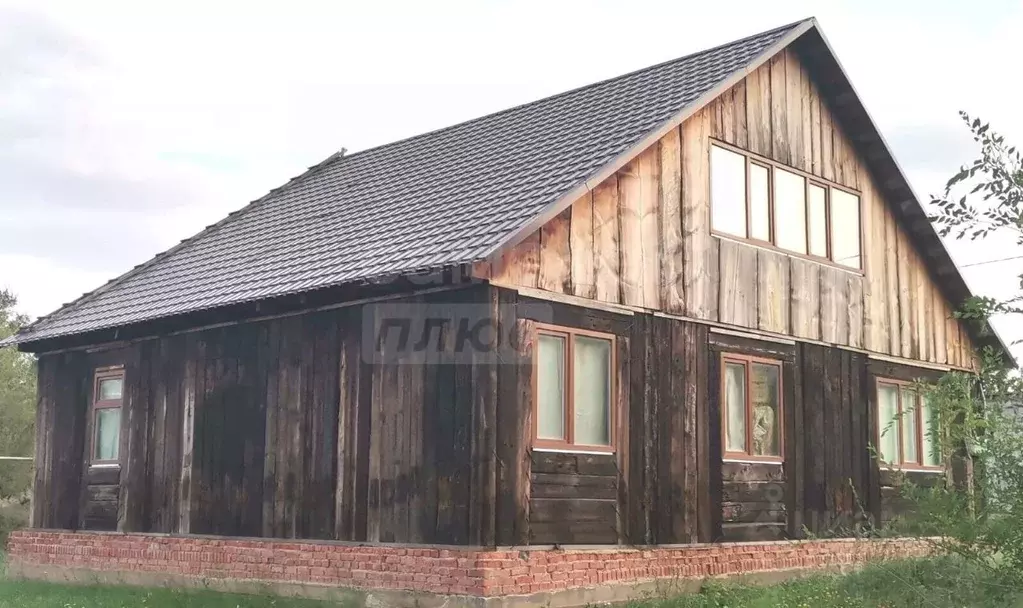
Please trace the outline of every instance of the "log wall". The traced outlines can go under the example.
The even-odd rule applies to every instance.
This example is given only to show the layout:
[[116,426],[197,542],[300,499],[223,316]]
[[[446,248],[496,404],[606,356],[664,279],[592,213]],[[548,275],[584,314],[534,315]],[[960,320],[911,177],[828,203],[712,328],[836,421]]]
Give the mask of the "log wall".
[[[37,459],[33,520],[35,527],[465,545],[680,543],[800,538],[806,528],[818,535],[840,533],[863,516],[888,521],[902,508],[892,500],[894,482],[874,465],[867,447],[877,432],[874,380],[878,377],[903,379],[932,378],[936,372],[868,359],[862,352],[814,344],[762,340],[659,314],[616,312],[534,299],[511,290],[481,286],[400,300],[406,311],[469,308],[498,320],[497,345],[518,356],[492,358],[493,351],[459,352],[453,324],[435,326],[429,361],[399,350],[393,358],[379,328],[395,315],[390,304],[370,304],[202,330],[102,349],[43,355],[40,360]],[[612,454],[565,453],[532,449],[533,350],[537,322],[616,335],[615,450]],[[783,464],[723,460],[721,449],[720,360],[723,353],[752,355],[782,361]],[[125,366],[120,466],[91,468],[86,460],[91,383],[95,368]]]
[[[37,458],[33,520],[35,527],[395,542],[444,542],[456,544],[494,544],[496,487],[495,430],[497,388],[493,364],[462,359],[419,361],[373,359],[375,344],[363,350],[364,323],[372,323],[381,305],[370,304],[190,332],[108,348],[40,356]],[[90,466],[86,445],[91,432],[90,393],[95,368],[123,365],[125,378],[119,466]],[[483,286],[443,296],[442,302],[496,306],[496,294]],[[426,296],[402,301],[406,304],[430,304]]]
[[[684,122],[537,231],[488,265],[477,266],[477,274],[501,285],[534,288],[643,309],[668,312],[700,320],[796,337],[909,359],[969,368],[975,364],[972,343],[964,325],[951,317],[957,304],[945,299],[940,284],[894,214],[843,128],[794,51],[785,50]],[[861,193],[863,270],[856,272],[713,234],[710,227],[709,148],[715,139]]]

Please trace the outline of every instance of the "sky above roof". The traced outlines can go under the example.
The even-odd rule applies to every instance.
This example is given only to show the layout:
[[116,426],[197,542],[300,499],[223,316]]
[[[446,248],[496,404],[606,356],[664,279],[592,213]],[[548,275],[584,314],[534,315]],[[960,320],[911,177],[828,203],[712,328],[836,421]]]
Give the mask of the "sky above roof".
[[[459,2],[289,3],[286,9],[261,5],[180,1],[157,9],[129,2],[0,2],[0,194],[0,284],[18,294],[23,313],[43,315],[200,230],[343,147],[355,151],[454,123],[673,58],[814,15],[917,192],[924,200],[976,151],[956,112],[962,108],[989,121],[1011,140],[1023,145],[1023,114],[1017,111],[1023,83],[1007,77],[1023,26],[1023,2],[991,0],[979,11],[959,2],[818,2],[777,0],[771,3],[585,2]],[[1008,242],[948,243],[948,247],[976,294],[1011,296],[1023,261],[968,265],[1023,254]],[[1023,338],[1023,320],[995,319],[1007,342]]]

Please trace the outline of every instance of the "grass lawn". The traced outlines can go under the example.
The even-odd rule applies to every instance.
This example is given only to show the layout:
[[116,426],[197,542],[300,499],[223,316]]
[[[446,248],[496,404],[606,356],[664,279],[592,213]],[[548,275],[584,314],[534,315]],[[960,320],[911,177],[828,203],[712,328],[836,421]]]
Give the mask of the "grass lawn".
[[5,579],[3,563],[4,554],[0,551],[0,608],[271,608],[323,608],[340,604],[335,603],[269,596],[229,594],[202,590],[155,589],[98,585],[90,586],[67,585],[30,581],[13,581]]
[[[709,583],[701,593],[677,597],[655,597],[630,603],[629,608],[972,608],[1023,607],[1023,590],[1015,594],[1001,586],[987,575],[954,559],[932,559],[888,563],[872,566],[851,575],[819,575],[766,587],[718,583]],[[0,552],[0,608],[264,608],[323,608],[337,603],[253,595],[225,594],[209,591],[100,586],[76,586],[4,580]]]

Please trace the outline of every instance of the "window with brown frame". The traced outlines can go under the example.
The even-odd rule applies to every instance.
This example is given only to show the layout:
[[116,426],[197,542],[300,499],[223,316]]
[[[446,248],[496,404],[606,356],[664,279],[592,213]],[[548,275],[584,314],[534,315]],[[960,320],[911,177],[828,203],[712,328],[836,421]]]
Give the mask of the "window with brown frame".
[[92,422],[93,431],[90,463],[95,464],[115,464],[119,462],[119,451],[124,383],[124,373],[123,369],[97,371],[94,383]]
[[781,462],[783,453],[782,420],[782,365],[780,361],[726,353],[721,356],[721,390],[722,438],[725,458],[750,459]]
[[615,411],[611,402],[614,392],[615,336],[583,330],[544,325],[537,325],[536,354],[533,361],[534,395],[533,430],[534,446],[540,448],[613,452],[614,446]]
[[879,424],[878,450],[881,461],[889,465],[941,469],[940,447],[937,441],[938,421],[929,401],[913,384],[897,380],[877,379],[878,420]]
[[726,145],[714,142],[710,151],[711,179],[711,226],[716,233],[746,239],[794,254],[854,269],[861,269],[860,197],[857,193],[793,168],[760,158]]

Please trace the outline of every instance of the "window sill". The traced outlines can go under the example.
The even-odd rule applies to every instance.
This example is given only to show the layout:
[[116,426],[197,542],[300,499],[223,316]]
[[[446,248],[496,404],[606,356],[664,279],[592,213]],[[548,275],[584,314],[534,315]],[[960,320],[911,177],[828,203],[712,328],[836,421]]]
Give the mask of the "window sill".
[[778,465],[780,466],[784,464],[784,460],[768,459],[747,459],[741,458],[727,457],[722,459],[723,463],[759,464],[774,465]]
[[616,451],[612,450],[588,450],[584,448],[575,449],[573,448],[560,448],[538,447],[531,447],[532,451],[537,452],[573,454],[597,455],[614,456]]
[[945,474],[947,470],[945,467],[923,467],[915,466],[917,467],[909,466],[904,467],[894,466],[880,466],[879,468],[882,470],[898,472],[926,473],[939,474]]
[[120,469],[121,467],[120,463],[90,463],[88,467],[90,469]]

